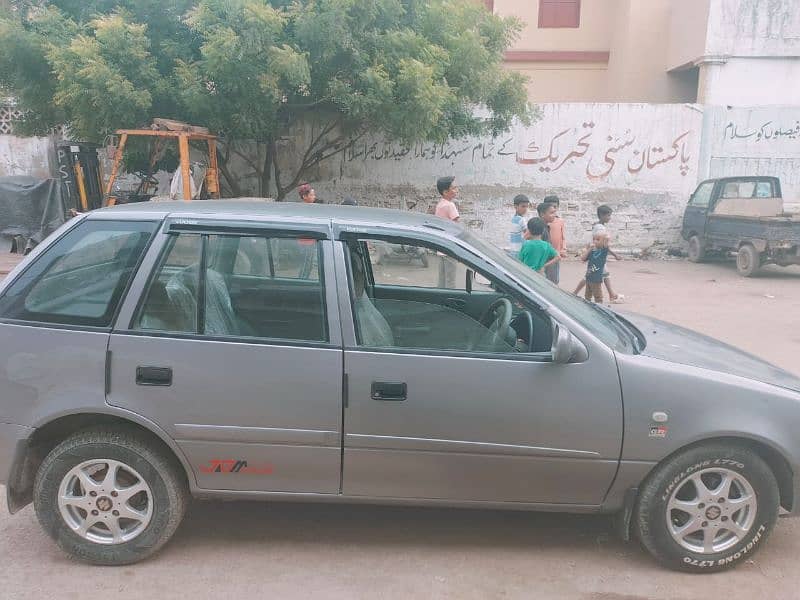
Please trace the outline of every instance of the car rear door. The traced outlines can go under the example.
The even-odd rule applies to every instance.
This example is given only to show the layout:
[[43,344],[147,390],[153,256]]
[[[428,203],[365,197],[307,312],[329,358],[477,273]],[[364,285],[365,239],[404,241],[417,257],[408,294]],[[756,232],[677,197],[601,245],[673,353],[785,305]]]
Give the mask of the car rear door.
[[[195,472],[198,488],[214,490],[335,493],[340,489],[342,393],[342,356],[333,271],[327,227],[271,227],[267,224],[169,220],[134,283],[142,297],[129,297],[111,336],[108,403],[138,413],[158,424],[177,441]],[[258,251],[276,245],[300,248],[281,273],[251,275],[250,260],[267,260]],[[252,244],[249,256],[242,249]]]

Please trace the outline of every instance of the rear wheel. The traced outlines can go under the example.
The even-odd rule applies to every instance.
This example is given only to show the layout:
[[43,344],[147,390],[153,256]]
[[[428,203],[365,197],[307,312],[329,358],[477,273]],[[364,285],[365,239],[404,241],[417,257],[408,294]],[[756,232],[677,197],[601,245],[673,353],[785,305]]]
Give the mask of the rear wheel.
[[179,467],[147,439],[133,432],[98,430],[89,430],[74,435],[55,447],[44,460],[37,474],[34,487],[34,505],[40,524],[65,552],[74,557],[93,564],[118,565],[134,563],[154,553],[170,539],[182,519],[188,503],[188,491]]
[[739,274],[745,277],[751,277],[758,271],[761,265],[761,260],[760,253],[750,244],[744,244],[739,249],[736,260],[737,270]]
[[688,257],[691,262],[698,263],[705,261],[706,253],[702,241],[698,235],[694,235],[689,238],[689,244]]
[[727,569],[750,557],[765,542],[778,517],[779,493],[775,477],[764,461],[754,451],[723,443],[717,443],[691,449],[677,455],[658,467],[642,486],[634,515],[634,523],[641,542],[654,557],[670,568],[693,572],[712,572]]

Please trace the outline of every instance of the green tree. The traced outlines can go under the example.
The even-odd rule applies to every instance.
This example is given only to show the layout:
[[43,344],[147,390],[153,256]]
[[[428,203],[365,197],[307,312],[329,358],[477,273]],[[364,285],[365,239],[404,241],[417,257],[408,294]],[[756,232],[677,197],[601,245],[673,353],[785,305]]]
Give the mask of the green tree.
[[[232,155],[238,155],[253,168],[262,195],[274,190],[280,200],[315,166],[342,151],[361,136],[372,133],[408,143],[505,131],[516,117],[526,123],[530,116],[522,75],[502,69],[503,54],[521,30],[519,21],[490,14],[474,0],[55,0],[19,0],[0,22],[0,85],[11,91],[28,111],[22,130],[35,133],[64,122],[79,136],[98,141],[114,129],[147,125],[153,117],[173,118],[207,126],[223,138],[219,164],[232,194],[240,193],[238,182],[229,169]],[[279,159],[279,141],[312,124],[298,167],[286,174]]]

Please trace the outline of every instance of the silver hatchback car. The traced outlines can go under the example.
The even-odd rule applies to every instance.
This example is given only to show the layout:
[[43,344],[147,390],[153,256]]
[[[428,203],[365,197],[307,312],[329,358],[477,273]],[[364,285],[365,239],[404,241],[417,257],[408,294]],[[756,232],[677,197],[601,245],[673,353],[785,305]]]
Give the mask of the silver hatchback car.
[[[118,565],[142,560],[166,543],[178,527],[190,497],[416,504],[615,514],[619,535],[637,537],[651,554],[670,567],[704,573],[734,566],[762,546],[781,511],[800,511],[800,380],[763,361],[698,334],[641,316],[624,316],[569,295],[460,226],[425,215],[352,207],[226,201],[132,205],[97,211],[72,220],[39,246],[0,286],[0,474],[12,513],[32,501],[44,530],[68,553],[91,563]],[[427,261],[378,261],[386,243],[414,249]]]

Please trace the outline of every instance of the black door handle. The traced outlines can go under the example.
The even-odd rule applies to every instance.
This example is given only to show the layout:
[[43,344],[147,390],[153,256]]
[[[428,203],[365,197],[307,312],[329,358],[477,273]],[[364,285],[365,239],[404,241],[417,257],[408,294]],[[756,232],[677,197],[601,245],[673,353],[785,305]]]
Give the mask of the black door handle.
[[172,369],[168,367],[140,366],[136,370],[136,384],[146,386],[172,386]]
[[405,401],[407,398],[407,387],[406,383],[377,382],[373,382],[371,388],[371,399],[378,401]]

